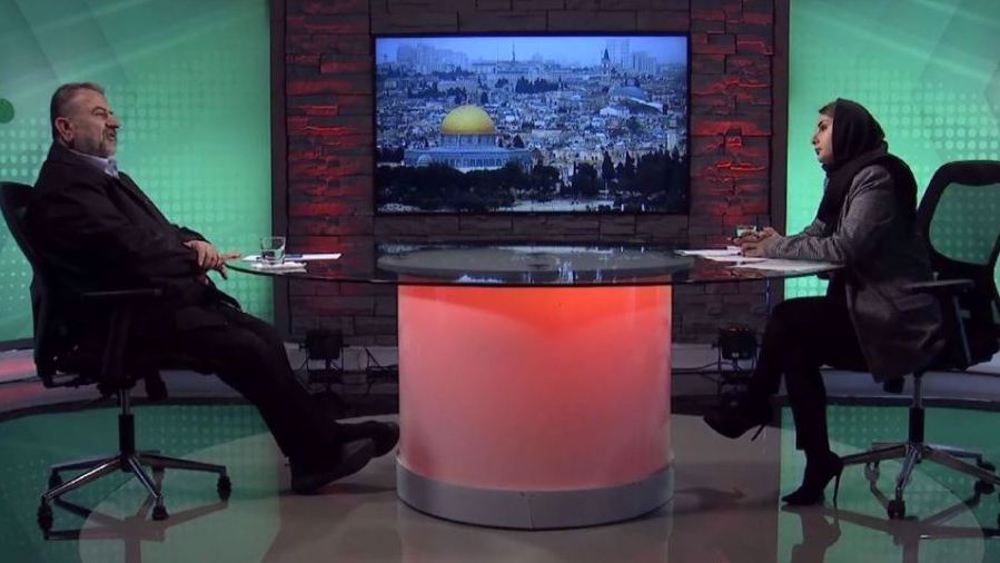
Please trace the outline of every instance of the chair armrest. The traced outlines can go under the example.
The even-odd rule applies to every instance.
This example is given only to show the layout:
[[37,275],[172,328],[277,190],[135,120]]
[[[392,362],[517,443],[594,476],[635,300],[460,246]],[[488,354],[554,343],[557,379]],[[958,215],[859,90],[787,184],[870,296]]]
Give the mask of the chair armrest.
[[974,284],[973,280],[967,279],[948,279],[946,280],[939,280],[909,284],[905,285],[903,289],[908,292],[913,293],[924,293],[942,297],[958,295],[966,292],[974,288]]
[[944,307],[945,323],[950,322],[952,329],[948,331],[954,335],[948,345],[953,351],[946,352],[955,364],[963,369],[973,363],[970,346],[963,317],[967,315],[968,311],[963,311],[959,301],[959,296],[975,288],[975,283],[972,279],[958,278],[954,279],[939,280],[905,285],[904,289],[912,293],[923,293],[933,295]]
[[84,292],[80,294],[81,299],[91,301],[116,301],[120,302],[127,301],[149,301],[161,297],[164,292],[158,288],[143,288],[141,289],[111,290],[107,291]]

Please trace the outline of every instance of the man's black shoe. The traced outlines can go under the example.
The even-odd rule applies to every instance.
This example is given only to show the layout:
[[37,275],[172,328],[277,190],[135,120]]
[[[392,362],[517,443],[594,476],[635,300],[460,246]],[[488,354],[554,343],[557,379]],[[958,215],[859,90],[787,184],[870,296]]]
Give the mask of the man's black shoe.
[[376,422],[373,421],[362,424],[371,424],[369,437],[374,441],[374,456],[379,457],[394,451],[400,436],[400,430],[398,424],[391,422]]
[[359,439],[343,443],[338,454],[327,460],[306,462],[301,460],[290,460],[292,490],[298,494],[312,494],[331,482],[359,471],[371,460],[375,450],[374,442],[370,439]]
[[391,422],[367,421],[359,423],[339,423],[337,431],[347,439],[371,438],[374,443],[374,456],[379,457],[392,452],[399,440],[400,432],[398,424]]

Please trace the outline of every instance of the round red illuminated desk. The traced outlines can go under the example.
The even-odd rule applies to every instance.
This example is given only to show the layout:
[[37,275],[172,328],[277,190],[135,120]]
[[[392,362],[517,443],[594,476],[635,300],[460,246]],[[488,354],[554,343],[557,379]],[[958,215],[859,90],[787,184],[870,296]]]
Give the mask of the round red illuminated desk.
[[[672,489],[670,434],[671,298],[673,285],[790,277],[788,272],[735,268],[728,264],[680,256],[666,248],[645,246],[426,246],[382,245],[369,269],[332,262],[310,263],[306,271],[283,273],[283,277],[396,284],[398,288],[401,441],[397,461],[397,494],[408,505],[435,516],[468,523],[515,528],[554,528],[592,525],[628,519],[652,511],[669,500]],[[805,276],[828,268],[794,273]]]

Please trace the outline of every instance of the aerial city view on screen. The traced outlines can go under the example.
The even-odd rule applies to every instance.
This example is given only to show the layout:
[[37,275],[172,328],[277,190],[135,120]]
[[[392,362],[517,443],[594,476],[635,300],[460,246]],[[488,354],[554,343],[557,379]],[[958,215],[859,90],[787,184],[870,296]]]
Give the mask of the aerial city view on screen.
[[687,213],[689,199],[687,38],[674,36],[620,36],[380,37],[376,39],[376,205],[380,213],[476,212],[638,212]]

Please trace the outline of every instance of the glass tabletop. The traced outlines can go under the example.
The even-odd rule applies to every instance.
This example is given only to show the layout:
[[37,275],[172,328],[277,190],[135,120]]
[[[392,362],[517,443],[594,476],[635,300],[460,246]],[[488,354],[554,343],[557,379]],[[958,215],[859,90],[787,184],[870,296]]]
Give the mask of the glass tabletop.
[[373,255],[363,260],[352,260],[349,255],[336,260],[308,260],[278,269],[270,268],[256,261],[236,260],[227,263],[230,268],[239,272],[292,279],[403,285],[534,286],[579,286],[696,284],[777,279],[813,275],[838,269],[837,265],[823,263],[758,261],[731,256],[719,261],[699,256],[685,255],[683,249],[661,245],[627,244],[389,244],[376,245]]

